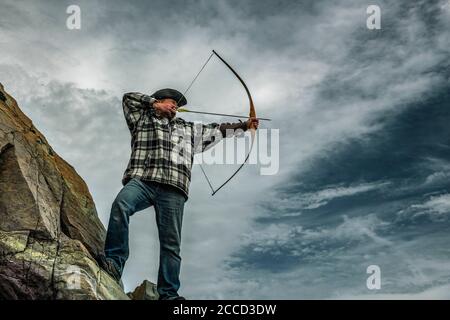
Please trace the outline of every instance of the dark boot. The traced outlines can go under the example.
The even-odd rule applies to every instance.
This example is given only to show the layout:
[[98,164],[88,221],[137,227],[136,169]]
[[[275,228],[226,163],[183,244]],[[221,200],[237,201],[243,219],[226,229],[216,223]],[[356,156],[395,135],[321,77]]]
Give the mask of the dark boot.
[[103,255],[100,255],[97,260],[99,264],[100,267],[105,271],[120,285],[122,289],[124,288],[121,279],[121,275],[114,262],[110,259]]

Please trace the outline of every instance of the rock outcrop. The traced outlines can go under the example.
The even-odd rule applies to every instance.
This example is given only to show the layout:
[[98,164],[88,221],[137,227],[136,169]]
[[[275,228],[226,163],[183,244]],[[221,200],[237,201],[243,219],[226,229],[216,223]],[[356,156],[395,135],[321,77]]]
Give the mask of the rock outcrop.
[[96,259],[102,250],[105,234],[105,230],[98,217],[92,197],[85,183],[72,166],[62,159],[51,147],[41,132],[35,128],[31,120],[22,112],[13,98],[5,92],[3,87],[0,83],[0,299],[129,299],[119,285],[104,271],[98,265]]
[[129,292],[127,295],[133,300],[158,300],[159,296],[156,285],[148,280],[144,280],[142,284],[137,287],[136,288],[133,292]]

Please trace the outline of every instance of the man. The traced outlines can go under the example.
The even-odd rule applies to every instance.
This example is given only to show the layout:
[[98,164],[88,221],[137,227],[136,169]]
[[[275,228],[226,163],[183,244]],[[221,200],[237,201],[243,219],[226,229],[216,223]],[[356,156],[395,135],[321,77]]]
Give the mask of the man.
[[194,153],[201,152],[219,142],[221,138],[233,136],[235,132],[258,126],[258,120],[254,117],[245,122],[231,124],[227,123],[221,124],[213,123],[205,125],[188,122],[176,116],[177,108],[187,104],[187,100],[179,91],[172,89],[161,89],[150,96],[138,93],[128,93],[124,95],[122,105],[127,124],[131,134],[131,157],[122,179],[123,187],[112,204],[105,246],[105,256],[100,259],[103,267],[113,278],[120,282],[125,263],[129,255],[128,235],[129,231],[129,217],[135,213],[151,206],[155,208],[160,247],[160,256],[157,286],[160,300],[184,300],[177,292],[180,286],[179,276],[181,263],[180,250],[184,203],[187,201]]

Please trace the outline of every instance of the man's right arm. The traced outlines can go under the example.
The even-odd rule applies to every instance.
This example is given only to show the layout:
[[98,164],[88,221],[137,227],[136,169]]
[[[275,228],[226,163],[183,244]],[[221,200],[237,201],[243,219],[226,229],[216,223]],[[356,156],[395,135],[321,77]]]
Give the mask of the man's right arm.
[[147,95],[140,93],[135,92],[132,92],[124,94],[122,103],[124,115],[126,119],[127,124],[131,132],[134,132],[135,125],[146,109],[148,109],[151,114],[154,114],[153,102],[157,101],[156,99]]

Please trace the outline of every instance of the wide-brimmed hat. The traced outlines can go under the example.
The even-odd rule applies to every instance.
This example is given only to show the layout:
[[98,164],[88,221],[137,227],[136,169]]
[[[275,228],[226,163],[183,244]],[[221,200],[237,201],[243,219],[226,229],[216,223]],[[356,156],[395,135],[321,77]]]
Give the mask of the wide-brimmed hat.
[[158,100],[170,98],[178,102],[178,106],[182,106],[187,104],[187,101],[183,94],[178,91],[174,89],[169,88],[165,88],[157,91],[150,96],[153,97]]

